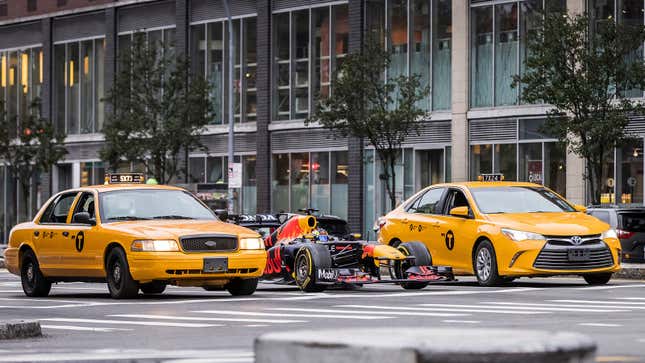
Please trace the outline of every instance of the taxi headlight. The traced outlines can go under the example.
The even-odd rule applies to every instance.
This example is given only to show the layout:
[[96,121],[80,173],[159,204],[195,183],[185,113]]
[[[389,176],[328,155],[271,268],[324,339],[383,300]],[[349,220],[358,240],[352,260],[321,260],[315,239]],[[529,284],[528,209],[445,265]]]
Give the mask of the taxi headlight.
[[137,252],[175,252],[179,251],[179,246],[175,240],[134,240],[131,246],[131,250]]
[[264,244],[262,239],[260,238],[244,238],[240,239],[240,249],[247,250],[264,250]]
[[545,240],[545,237],[543,235],[536,233],[502,228],[501,232],[510,239],[517,242],[521,241],[530,240]]
[[609,229],[601,234],[601,239],[618,239],[616,231],[613,229]]

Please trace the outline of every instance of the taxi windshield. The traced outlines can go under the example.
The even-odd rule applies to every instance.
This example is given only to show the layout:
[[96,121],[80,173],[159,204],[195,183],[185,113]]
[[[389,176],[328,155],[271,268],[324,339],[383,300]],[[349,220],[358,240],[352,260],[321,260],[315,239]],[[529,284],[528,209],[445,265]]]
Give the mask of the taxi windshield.
[[133,220],[180,219],[216,220],[214,213],[202,204],[194,197],[188,193],[180,190],[163,190],[159,189],[151,190],[135,189],[133,190],[119,190],[100,193],[100,209],[102,223],[111,222]]
[[481,212],[486,214],[507,213],[534,213],[557,212],[574,212],[575,210],[565,201],[554,193],[544,188],[522,187],[504,186],[506,187],[499,187],[471,188],[470,190],[477,205]]

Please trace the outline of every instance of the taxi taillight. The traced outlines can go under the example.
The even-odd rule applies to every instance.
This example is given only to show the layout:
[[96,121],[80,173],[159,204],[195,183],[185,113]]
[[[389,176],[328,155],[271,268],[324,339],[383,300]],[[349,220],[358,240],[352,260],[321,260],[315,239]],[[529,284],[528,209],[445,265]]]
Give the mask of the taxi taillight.
[[617,229],[616,232],[618,238],[621,239],[628,239],[632,237],[635,233],[635,232],[628,231],[619,229]]

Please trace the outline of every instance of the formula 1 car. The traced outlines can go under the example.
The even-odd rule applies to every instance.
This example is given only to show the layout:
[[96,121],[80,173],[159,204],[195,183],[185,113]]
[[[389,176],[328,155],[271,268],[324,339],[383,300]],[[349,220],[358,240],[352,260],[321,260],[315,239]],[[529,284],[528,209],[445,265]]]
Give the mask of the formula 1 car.
[[[396,248],[386,245],[369,244],[367,241],[345,240],[330,236],[325,230],[318,228],[316,217],[309,215],[294,215],[265,239],[268,257],[263,279],[285,283],[294,282],[305,292],[320,292],[331,286],[340,285],[358,285],[380,283],[397,283],[405,289],[421,289],[434,282],[454,280],[452,268],[445,266],[432,266],[432,259],[425,245],[419,242],[402,243]],[[390,275],[390,279],[383,279],[381,275],[381,267],[386,267]]]

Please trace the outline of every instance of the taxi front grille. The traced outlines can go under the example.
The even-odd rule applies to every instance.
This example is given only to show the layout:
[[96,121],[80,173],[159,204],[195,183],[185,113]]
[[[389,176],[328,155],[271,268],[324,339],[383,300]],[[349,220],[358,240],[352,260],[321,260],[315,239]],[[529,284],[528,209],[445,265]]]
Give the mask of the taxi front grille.
[[539,254],[536,259],[533,266],[538,269],[557,270],[586,270],[611,267],[614,264],[613,257],[610,250],[604,242],[596,240],[595,243],[585,244],[575,249],[586,249],[589,257],[585,260],[570,260],[569,255],[569,248],[574,247],[570,244],[566,246],[559,244],[554,244],[548,241],[545,246]]
[[181,238],[182,249],[187,252],[216,252],[233,251],[238,248],[238,241],[236,236],[188,236]]

